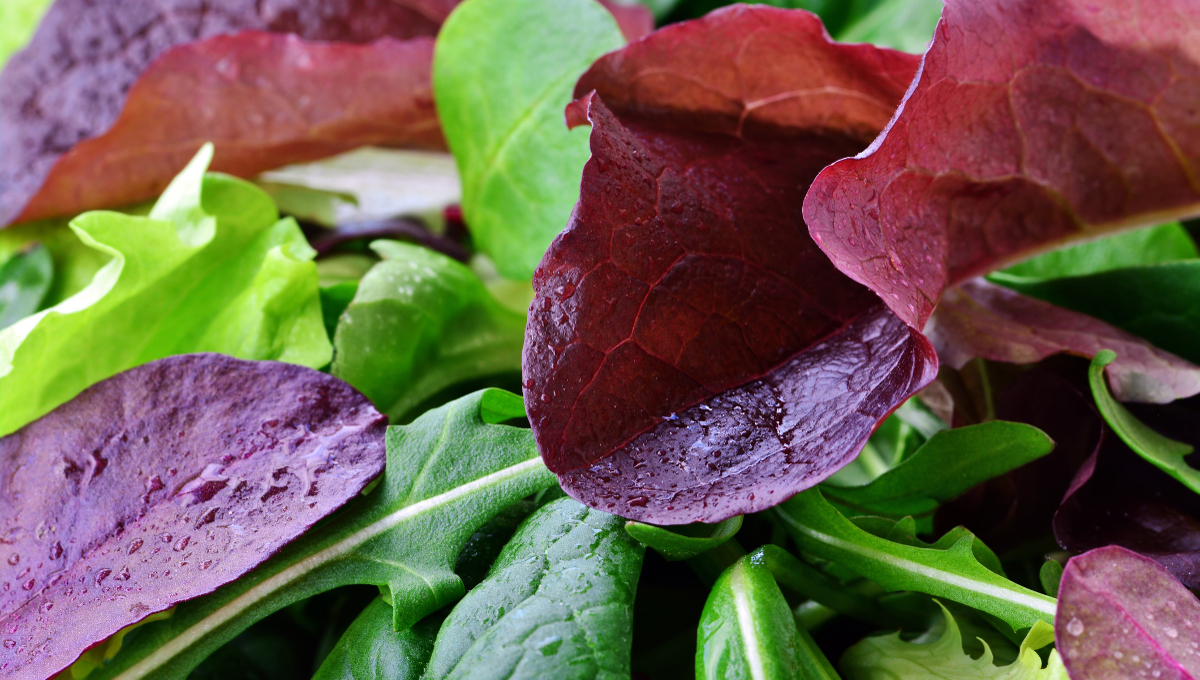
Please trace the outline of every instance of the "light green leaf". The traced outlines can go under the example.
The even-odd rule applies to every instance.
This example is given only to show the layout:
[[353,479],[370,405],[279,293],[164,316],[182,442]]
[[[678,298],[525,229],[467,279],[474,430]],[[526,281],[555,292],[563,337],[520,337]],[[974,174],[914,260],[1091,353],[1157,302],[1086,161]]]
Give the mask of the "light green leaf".
[[382,411],[398,422],[416,406],[445,388],[466,380],[520,371],[525,319],[497,303],[469,267],[429,249],[393,241],[377,241],[371,246],[383,259],[361,280],[353,301],[342,314],[334,339],[335,354],[331,373],[357,387]]
[[554,237],[565,227],[578,196],[583,167],[589,156],[589,129],[567,130],[563,110],[570,101],[576,80],[600,56],[625,44],[614,18],[596,0],[467,0],[450,15],[439,34],[434,58],[433,83],[439,118],[463,179],[463,213],[478,249],[487,254],[504,277],[528,281]]
[[856,17],[842,30],[834,34],[841,42],[865,42],[917,54],[924,53],[931,39],[940,16],[943,4],[940,0],[886,0],[867,14]]
[[738,515],[716,524],[695,524],[668,528],[632,521],[626,522],[625,529],[628,534],[641,543],[652,548],[669,561],[685,560],[717,547],[734,537],[742,525],[742,516]]
[[50,4],[52,0],[3,0],[0,4],[0,67],[2,67],[13,53],[25,46],[32,36],[43,15]]
[[53,262],[48,250],[39,244],[18,255],[0,265],[0,329],[3,329],[36,312],[49,292],[53,279]]
[[89,385],[140,364],[174,354],[211,351],[254,360],[280,360],[316,368],[327,364],[332,351],[322,323],[313,255],[294,221],[280,221],[271,200],[253,185],[230,177],[203,174],[212,150],[206,147],[163,195],[149,219],[111,212],[88,212],[70,223],[81,242],[110,258],[81,292],[0,332],[0,435],[10,433],[78,394]]
[[1052,622],[1055,614],[1055,600],[1017,585],[980,563],[975,551],[977,539],[964,529],[949,546],[940,542],[933,547],[921,547],[897,543],[871,534],[844,517],[822,497],[819,490],[813,489],[802,493],[772,510],[803,550],[852,570],[891,591],[908,590],[922,592],[965,604],[1003,619],[1015,630],[1030,627],[1040,620]]
[[608,678],[613,680],[630,677],[633,601],[645,549],[622,531],[623,520],[564,497],[545,506],[528,518],[502,552],[485,580],[458,603],[441,627],[425,680],[448,678],[494,679],[541,678]]
[[1001,284],[1010,277],[1041,280],[1080,276],[1136,266],[1176,262],[1200,258],[1195,244],[1184,228],[1177,222],[1151,228],[1134,230],[1050,252],[1020,263],[989,277]]
[[961,635],[955,619],[943,606],[944,625],[939,635],[936,629],[911,642],[901,641],[899,633],[866,638],[846,651],[839,664],[847,680],[1000,680],[1068,680],[1064,667],[1056,651],[1051,652],[1048,665],[1045,669],[1036,650],[1053,642],[1053,628],[1041,620],[1031,629],[1020,648],[1018,658],[1008,666],[994,665],[991,651],[985,644],[982,656],[974,659],[963,651]]
[[429,412],[410,425],[389,428],[386,438],[388,459],[382,482],[368,495],[296,541],[254,571],[213,594],[178,605],[172,618],[138,628],[116,658],[90,676],[88,680],[182,679],[208,654],[263,617],[301,599],[345,585],[358,584],[381,586],[393,608],[392,630],[402,630],[463,595],[465,586],[452,569],[468,538],[493,515],[528,495],[554,484],[555,478],[540,461],[530,430],[484,423],[479,409],[486,392],[476,393]]
[[440,620],[430,617],[400,632],[392,631],[393,614],[391,604],[378,597],[357,617],[322,663],[312,680],[420,680],[431,655]]
[[1111,395],[1104,374],[1104,368],[1116,360],[1116,354],[1109,350],[1102,350],[1096,354],[1089,369],[1089,384],[1098,409],[1107,423],[1122,440],[1141,457],[1194,491],[1200,494],[1200,471],[1188,465],[1185,459],[1193,450],[1192,446],[1165,437],[1144,424]]
[[823,494],[830,500],[866,513],[897,517],[927,514],[980,483],[1044,456],[1053,449],[1054,443],[1045,433],[1030,425],[998,421],[938,432],[907,459],[865,485],[849,487],[826,484],[822,486]]

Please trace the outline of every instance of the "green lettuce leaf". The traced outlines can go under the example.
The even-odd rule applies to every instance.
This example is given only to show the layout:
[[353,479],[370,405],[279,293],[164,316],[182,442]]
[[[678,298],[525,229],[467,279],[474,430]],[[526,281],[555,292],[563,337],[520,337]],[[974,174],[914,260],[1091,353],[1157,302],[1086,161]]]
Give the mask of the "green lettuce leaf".
[[313,253],[293,220],[279,220],[275,205],[255,186],[227,176],[204,174],[213,154],[207,145],[164,193],[147,218],[112,212],[91,212],[74,219],[70,226],[82,243],[110,257],[84,289],[60,303],[0,331],[0,435],[10,433],[71,398],[90,385],[129,368],[169,355],[197,352],[216,352],[253,360],[276,360],[318,368],[328,363],[332,350],[323,326]]
[[42,16],[50,4],[51,0],[4,0],[0,5],[0,67],[2,67],[13,53],[24,47],[32,36]]
[[0,265],[0,329],[3,329],[36,312],[46,297],[52,284],[54,272],[53,262],[48,250],[43,246],[37,245],[24,252],[19,254]]

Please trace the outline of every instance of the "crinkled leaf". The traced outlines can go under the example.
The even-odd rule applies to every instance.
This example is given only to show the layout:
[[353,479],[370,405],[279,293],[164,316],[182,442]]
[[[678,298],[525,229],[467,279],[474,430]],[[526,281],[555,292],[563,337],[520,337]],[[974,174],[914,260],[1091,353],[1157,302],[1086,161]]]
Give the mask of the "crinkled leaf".
[[[735,7],[662,30],[600,60],[581,80],[576,94],[597,90],[568,116],[586,109],[592,125],[592,158],[585,168],[581,199],[571,221],[538,268],[525,348],[524,378],[530,416],[542,455],[569,494],[598,508],[656,524],[711,522],[769,507],[825,478],[854,457],[880,418],[934,377],[934,357],[922,337],[905,329],[872,295],[833,270],[805,232],[798,210],[803,189],[821,166],[865,143],[900,94],[912,57],[875,48],[832,44],[813,15],[760,7]],[[798,96],[817,88],[822,96]]]
[[274,206],[262,191],[244,182],[219,175],[203,175],[212,150],[207,146],[169,188],[148,218],[105,212],[88,213],[72,221],[72,229],[86,245],[110,257],[86,288],[65,301],[0,331],[0,434],[10,433],[76,395],[89,385],[133,366],[173,354],[212,351],[247,359],[271,359],[318,368],[329,362],[331,349],[322,324],[313,254],[294,222],[279,219]]
[[183,678],[209,653],[261,618],[301,599],[348,584],[381,585],[393,609],[392,630],[402,630],[463,595],[463,583],[453,571],[457,557],[472,533],[498,511],[554,482],[538,459],[529,430],[484,423],[480,406],[488,391],[475,393],[425,414],[410,425],[389,428],[386,438],[388,461],[381,483],[365,498],[296,541],[254,571],[208,597],[179,605],[170,619],[146,625],[113,660],[90,676],[90,680],[149,678],[164,680]]
[[669,561],[686,560],[721,545],[736,535],[742,524],[742,516],[737,515],[714,525],[698,524],[677,527],[675,531],[662,527],[630,521],[625,524],[625,529],[628,534],[641,543],[653,549]]
[[926,51],[943,8],[942,0],[884,0],[868,13],[856,18],[835,36],[843,42],[865,42],[918,54]]
[[0,636],[4,636],[9,678],[47,677],[70,664],[85,650],[146,616],[211,591],[245,574],[319,520],[352,499],[384,469],[384,418],[357,392],[339,380],[313,370],[282,363],[241,361],[215,353],[165,358],[120,374],[89,388],[53,412],[0,440],[0,494],[3,498],[6,560],[1,564]]
[[1145,341],[1094,318],[1007,290],[977,278],[947,290],[924,330],[931,343],[937,348],[939,360],[959,370],[975,357],[1018,364],[1035,362],[1063,351],[1091,358],[1104,349],[1116,350],[1119,359],[1107,367],[1118,397],[1125,401],[1164,403],[1200,393],[1200,368]]
[[949,0],[916,82],[884,136],[858,158],[844,160],[823,171],[806,198],[804,214],[813,236],[841,271],[875,291],[900,318],[917,329],[923,326],[947,287],[1048,248],[1108,231],[1200,213],[1200,129],[1194,120],[1194,101],[1200,89],[1200,57],[1191,46],[1193,32],[1200,28],[1200,6],[1190,0],[1134,4],[1119,0]]
[[[7,151],[0,160],[0,224],[47,215],[71,215],[86,209],[115,206],[156,195],[206,138],[237,131],[218,152],[217,168],[249,172],[314,157],[319,146],[308,142],[308,134],[331,141],[400,129],[408,142],[412,131],[405,125],[419,112],[434,131],[425,141],[438,139],[428,89],[429,41],[400,45],[388,41],[356,49],[340,43],[365,43],[389,36],[402,39],[435,35],[445,10],[429,12],[444,0],[277,0],[266,4],[235,0],[137,0],[116,3],[81,0],[57,0],[28,48],[11,59],[0,76],[0,143]],[[380,71],[370,60],[399,57],[419,70]],[[293,33],[297,36],[233,36],[210,42],[205,39],[247,30]],[[371,115],[364,119],[338,98],[352,93],[357,107],[371,103]],[[200,93],[215,106],[179,105],[179,101],[194,102]],[[261,42],[275,43],[270,53],[246,49]],[[353,69],[354,78],[330,78],[337,69]],[[149,66],[157,74],[148,82],[138,82]],[[351,147],[329,145],[319,152],[327,154]],[[85,150],[76,146],[90,139],[101,145]],[[158,144],[174,145],[173,154],[161,154]],[[262,78],[271,83],[270,89],[255,89]],[[397,91],[377,90],[380,85],[401,86]],[[148,128],[161,125],[161,132],[147,137]],[[400,115],[395,123],[380,117]]]
[[20,253],[9,259],[0,266],[0,330],[12,325],[21,319],[36,313],[49,291],[54,277],[53,261],[49,252],[44,246],[36,245],[27,251]]
[[397,632],[392,629],[393,613],[391,605],[383,598],[375,598],[355,620],[330,652],[314,675],[312,680],[420,680],[431,655],[440,622],[436,617],[428,617],[409,628]]
[[1065,569],[1059,594],[1055,642],[1072,680],[1124,680],[1143,675],[1181,680],[1200,677],[1200,656],[1196,652],[1200,614],[1200,601],[1156,562],[1120,547],[1113,546],[1097,549],[1071,559]]
[[457,605],[442,625],[425,677],[430,680],[445,678],[628,678],[634,594],[645,549],[622,531],[620,518],[585,507],[567,497],[548,504],[529,517],[502,552],[487,577]]
[[1052,450],[1054,443],[1046,434],[1034,427],[1025,424],[995,421],[937,433],[908,458],[864,486],[841,486],[830,484],[822,485],[823,495],[829,499],[863,512],[894,517],[927,514],[978,484],[1042,457]]
[[[774,510],[800,548],[821,558],[832,561],[875,581],[888,590],[914,590],[962,603],[998,617],[1017,630],[1034,625],[1038,621],[1053,621],[1055,600],[1015,584],[981,563],[975,549],[978,540],[964,529],[953,532],[932,547],[906,544],[875,536],[844,517],[814,489],[797,496]],[[995,561],[994,554],[985,551],[989,561]]]
[[1001,678],[1015,680],[1067,680],[1066,672],[1056,651],[1051,651],[1049,661],[1045,669],[1036,650],[1054,640],[1050,625],[1040,621],[1030,630],[1020,648],[1018,657],[1011,665],[995,666],[991,650],[985,646],[982,657],[973,658],[964,652],[959,627],[951,613],[943,606],[944,625],[941,631],[932,630],[914,641],[903,641],[898,633],[866,638],[847,650],[838,664],[847,680],[957,680]]
[[1017,264],[990,276],[992,280],[1004,286],[1011,276],[1021,280],[1042,280],[1081,276],[1142,265],[1172,263],[1200,257],[1195,244],[1184,228],[1176,222],[1156,227],[1126,232],[1052,251]]
[[492,259],[503,276],[528,280],[550,242],[564,228],[579,193],[579,180],[588,152],[585,131],[570,131],[563,125],[562,110],[570,102],[572,82],[599,56],[625,43],[614,19],[595,0],[470,0],[454,12],[439,35],[434,64],[434,86],[439,117],[463,179],[463,214],[478,248]]
[[361,281],[353,301],[346,309],[337,328],[333,374],[356,386],[393,419],[402,419],[410,410],[446,387],[465,380],[519,371],[525,318],[499,305],[469,267],[425,248],[392,241],[377,241],[371,246],[383,259]]

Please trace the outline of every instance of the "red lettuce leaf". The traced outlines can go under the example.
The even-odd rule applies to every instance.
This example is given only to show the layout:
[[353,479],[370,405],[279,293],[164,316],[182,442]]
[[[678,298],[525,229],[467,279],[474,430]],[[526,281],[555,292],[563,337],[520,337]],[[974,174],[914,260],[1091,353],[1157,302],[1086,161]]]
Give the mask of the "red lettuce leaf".
[[4,674],[48,677],[73,662],[79,653],[131,624],[183,601],[209,592],[251,570],[317,521],[355,497],[384,468],[386,421],[360,393],[338,379],[307,368],[275,362],[249,362],[214,354],[179,355],[140,366],[90,387],[73,400],[0,441],[0,634]]
[[1200,601],[1161,566],[1149,559],[1116,545],[1097,549],[1071,559],[1063,572],[1055,621],[1055,643],[1072,680],[1125,680],[1142,677],[1177,680],[1200,677],[1200,654],[1196,654],[1196,642],[1200,633]]
[[[592,158],[585,167],[580,200],[566,230],[553,244],[536,273],[524,358],[526,405],[543,458],[568,493],[593,507],[661,525],[713,521],[770,507],[821,481],[855,456],[879,419],[934,377],[937,359],[926,341],[885,310],[870,292],[836,272],[809,237],[799,212],[804,191],[822,166],[859,148],[904,89],[902,73],[912,57],[871,47],[832,44],[813,14],[759,7],[735,7],[664,29],[598,61],[581,80],[576,94],[598,93],[567,112],[576,121],[585,105],[592,127]],[[847,101],[883,102],[848,112],[839,107]]]
[[[59,160],[79,143],[103,135],[115,125],[135,82],[150,65],[173,48],[194,41],[247,30],[293,33],[305,40],[364,44],[386,37],[405,39],[435,35],[442,20],[456,2],[449,0],[135,0],[124,2],[95,2],[91,0],[58,0],[49,10],[28,48],[12,57],[0,75],[0,189],[0,224],[114,205],[151,196],[177,173],[183,162],[160,168],[148,162],[154,183],[133,185],[109,197],[94,192],[90,202],[75,200],[57,206],[48,198],[29,208]],[[177,122],[238,118],[243,129],[289,123],[288,116],[304,117],[304,106],[297,112],[299,74],[314,67],[325,85],[332,74],[319,75],[321,70],[339,68],[300,58],[333,55],[347,68],[349,59],[332,46],[293,46],[297,48],[292,60],[282,53],[274,56],[289,72],[271,78],[273,88],[292,80],[273,101],[262,95],[252,100],[262,108],[228,108],[204,110],[216,92],[187,90],[194,73],[181,72],[168,101],[144,101],[139,104]],[[364,130],[351,114],[340,125],[327,118],[336,108],[323,100],[308,103],[325,116],[312,119],[328,134],[390,132],[396,125]],[[357,91],[355,102],[371,101],[376,113],[389,97],[393,111],[416,97],[410,85],[394,93]],[[277,165],[312,156],[312,148],[291,150],[274,138],[262,152],[274,155]],[[189,154],[210,138],[208,129],[184,128],[165,141],[190,146]],[[238,93],[238,70],[228,64],[218,73],[208,74],[203,81],[210,87],[229,80]],[[54,183],[79,184],[94,179],[59,170]],[[351,88],[343,82],[336,91],[313,90],[314,100],[345,96]],[[213,51],[176,58],[174,63],[194,67]],[[362,54],[356,59],[396,57],[394,46]],[[427,81],[428,57],[424,57],[424,70],[399,78],[399,82]],[[235,163],[226,167],[222,147],[218,148],[215,170],[246,169]],[[368,82],[378,87],[382,66],[372,65]],[[406,128],[394,143],[407,143],[412,132]],[[56,187],[57,199],[71,198],[70,190]],[[262,68],[271,62],[268,57],[252,68]],[[147,96],[159,90],[141,88]],[[397,75],[385,82],[394,86]],[[222,90],[224,97],[238,96]],[[74,167],[87,165],[78,159]]]
[[1194,49],[1194,35],[1200,28],[1200,3],[1188,0],[1137,3],[1115,0],[949,0],[917,80],[885,134],[858,158],[844,160],[826,169],[812,186],[803,211],[813,236],[841,271],[875,291],[900,318],[917,329],[925,324],[946,287],[1047,248],[1116,229],[1200,213],[1200,125],[1194,106],[1200,94],[1200,53]]
[[1200,393],[1200,368],[1139,338],[1092,317],[1025,296],[976,278],[947,290],[925,327],[925,333],[938,352],[940,361],[958,370],[975,357],[1011,363],[1032,363],[1061,352],[1091,357],[1104,348],[1116,351],[1118,359],[1106,367],[1115,396],[1122,401],[1166,403]]

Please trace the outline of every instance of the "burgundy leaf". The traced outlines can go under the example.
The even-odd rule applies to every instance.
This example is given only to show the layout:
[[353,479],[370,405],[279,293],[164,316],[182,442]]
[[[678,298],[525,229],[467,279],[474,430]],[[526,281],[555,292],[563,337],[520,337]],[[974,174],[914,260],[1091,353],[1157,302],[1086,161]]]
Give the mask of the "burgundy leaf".
[[1031,363],[1064,351],[1090,358],[1104,348],[1117,352],[1117,360],[1107,368],[1114,394],[1122,401],[1165,403],[1200,393],[1200,368],[1143,340],[1092,317],[1025,296],[976,278],[947,290],[925,328],[925,333],[938,352],[940,361],[958,369],[975,357],[1012,363]]
[[1070,559],[1062,575],[1055,621],[1055,643],[1072,680],[1127,680],[1131,678],[1152,677],[1161,680],[1189,680],[1200,677],[1200,656],[1197,652],[1197,641],[1200,637],[1200,601],[1161,566],[1149,559],[1116,545],[1097,549]]
[[803,211],[814,237],[840,270],[875,291],[899,317],[915,328],[924,326],[946,287],[1061,243],[1131,226],[1200,213],[1200,122],[1194,105],[1200,94],[1200,52],[1194,49],[1196,32],[1200,30],[1200,4],[1192,0],[1161,0],[1145,4],[1120,0],[949,0],[917,80],[886,133],[861,156],[831,165],[813,184]]
[[184,600],[208,593],[251,570],[320,519],[352,499],[383,470],[385,420],[362,395],[342,381],[311,369],[276,362],[249,362],[211,353],[171,357],[137,367],[90,387],[73,400],[0,441],[0,634],[4,672],[47,677],[70,664],[81,652],[131,624]]
[[[456,2],[449,0],[133,0],[119,2],[56,0],[28,47],[11,58],[0,75],[0,190],[0,224],[112,205],[153,196],[184,165],[153,157],[139,171],[155,178],[152,184],[131,175],[129,181],[141,181],[109,196],[93,189],[85,202],[56,184],[81,185],[96,178],[70,173],[86,168],[86,157],[55,173],[54,200],[34,200],[61,158],[80,143],[103,135],[116,124],[135,82],[151,64],[177,45],[246,30],[294,33],[304,40],[367,44],[385,37],[405,39],[436,35],[441,21]],[[202,77],[209,90],[191,90],[199,63],[218,55],[214,45],[175,58],[174,64],[190,67],[176,75],[159,72],[180,81],[161,93],[171,99],[139,103],[178,124],[236,118],[238,122],[226,122],[226,130],[280,125],[293,135],[298,123],[287,116],[313,123],[328,140],[328,135],[403,132],[393,143],[410,143],[415,132],[406,125],[420,112],[433,116],[428,94],[428,57],[409,54],[429,46],[403,48],[393,43],[349,55],[332,46],[317,46],[294,42],[277,46],[279,52],[254,59],[229,43],[221,43],[236,61]],[[314,76],[328,87],[333,70],[351,68],[350,62],[397,58],[403,66],[423,66],[424,70],[382,78],[382,64],[370,65],[364,86],[403,86],[393,94],[354,89],[354,83],[340,83],[336,90],[299,91],[299,72],[315,69]],[[286,71],[268,79],[276,100],[264,93],[251,101],[263,109],[230,107],[226,98],[244,94],[249,76],[261,75],[272,62]],[[338,102],[313,101],[304,106],[297,97],[335,99],[352,93],[354,102],[371,101],[375,117],[368,123],[349,110],[343,121],[330,120]],[[278,165],[313,156],[313,146],[292,149],[277,137],[266,140],[259,163],[270,153]],[[211,137],[208,128],[183,128],[162,141],[189,147],[191,153]],[[399,122],[381,126],[381,107],[395,113],[411,100],[423,101],[421,111],[404,111]],[[245,161],[224,160],[225,145],[218,145],[215,170],[246,170]],[[440,136],[425,129],[421,144],[438,143]],[[253,146],[258,140],[235,138],[226,142]],[[160,93],[160,86],[139,89],[144,96]],[[413,90],[416,82],[424,82],[425,95]],[[324,56],[337,59],[331,66],[320,61]],[[210,89],[226,82],[232,90]],[[221,107],[209,102],[215,96]]]
[[[535,297],[527,330],[524,364],[527,407],[543,459],[569,494],[594,507],[660,525],[716,520],[767,508],[822,480],[855,456],[879,419],[934,377],[937,359],[926,341],[885,310],[871,293],[838,273],[813,243],[799,214],[804,191],[822,166],[862,147],[873,120],[882,125],[885,114],[834,112],[845,100],[899,101],[905,79],[893,77],[911,57],[867,46],[839,46],[830,41],[813,14],[759,7],[735,7],[664,29],[599,60],[581,80],[577,94],[595,88],[586,110],[592,126],[592,158],[585,167],[581,195],[569,225],[551,247],[534,277]],[[616,103],[615,114],[605,106],[610,95]],[[581,105],[568,112],[578,120]]]

